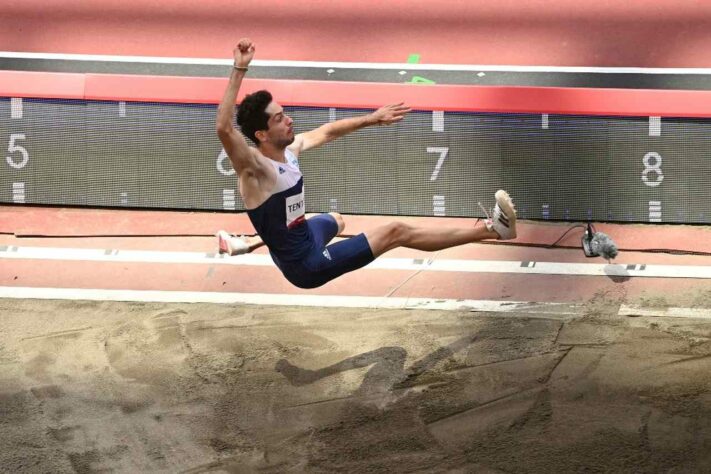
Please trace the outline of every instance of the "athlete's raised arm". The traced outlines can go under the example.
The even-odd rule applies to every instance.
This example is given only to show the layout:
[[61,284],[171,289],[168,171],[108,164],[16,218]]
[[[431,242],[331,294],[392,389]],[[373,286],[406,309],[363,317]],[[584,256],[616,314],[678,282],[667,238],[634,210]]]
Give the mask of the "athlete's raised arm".
[[312,149],[334,140],[345,135],[368,126],[375,125],[389,125],[401,121],[404,117],[411,109],[402,103],[383,106],[374,112],[363,116],[339,120],[325,124],[318,128],[304,133],[298,134],[295,138],[294,143],[288,147],[293,152],[297,154],[301,151]]
[[216,132],[228,155],[236,172],[240,174],[244,171],[249,171],[259,166],[254,152],[248,145],[242,135],[233,127],[233,119],[235,112],[235,102],[240,86],[255,52],[255,45],[248,39],[242,39],[233,51],[234,57],[234,66],[231,72],[229,82],[217,111],[216,126]]

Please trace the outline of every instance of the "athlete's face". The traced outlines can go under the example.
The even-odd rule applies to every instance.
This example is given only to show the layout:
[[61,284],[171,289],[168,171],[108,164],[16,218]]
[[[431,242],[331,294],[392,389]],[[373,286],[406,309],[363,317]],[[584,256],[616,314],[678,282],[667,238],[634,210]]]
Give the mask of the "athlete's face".
[[290,145],[294,142],[295,137],[293,129],[293,120],[286,114],[281,106],[273,100],[266,109],[267,114],[269,115],[267,135],[267,140],[279,148],[284,148]]

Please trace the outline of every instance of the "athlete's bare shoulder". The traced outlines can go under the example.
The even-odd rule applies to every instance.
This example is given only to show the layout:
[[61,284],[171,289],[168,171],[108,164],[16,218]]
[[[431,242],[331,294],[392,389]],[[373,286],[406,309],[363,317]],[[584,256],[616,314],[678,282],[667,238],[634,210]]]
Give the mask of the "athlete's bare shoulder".
[[270,163],[271,159],[265,156],[256,148],[250,147],[250,152],[253,157],[253,166],[242,170],[239,174],[240,193],[247,208],[255,208],[265,200],[269,196],[277,178],[274,166]]
[[245,174],[254,175],[259,175],[264,173],[268,173],[271,167],[269,163],[269,158],[265,156],[255,147],[249,146],[249,152],[251,159],[249,162],[249,166],[245,167],[238,171],[239,175]]

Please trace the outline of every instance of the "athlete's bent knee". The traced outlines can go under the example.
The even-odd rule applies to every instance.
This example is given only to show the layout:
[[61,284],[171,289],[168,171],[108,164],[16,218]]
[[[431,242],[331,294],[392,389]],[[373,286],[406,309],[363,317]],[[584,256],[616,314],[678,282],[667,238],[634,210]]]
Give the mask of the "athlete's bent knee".
[[365,233],[373,255],[377,257],[388,251],[401,246],[405,246],[410,242],[412,230],[410,225],[400,222],[392,222]]
[[389,243],[388,247],[392,248],[400,246],[407,242],[408,236],[411,228],[409,225],[402,222],[395,221],[387,224],[387,239]]
[[341,234],[345,228],[345,222],[341,214],[336,212],[330,212],[329,215],[331,215],[335,219],[338,226],[338,234]]

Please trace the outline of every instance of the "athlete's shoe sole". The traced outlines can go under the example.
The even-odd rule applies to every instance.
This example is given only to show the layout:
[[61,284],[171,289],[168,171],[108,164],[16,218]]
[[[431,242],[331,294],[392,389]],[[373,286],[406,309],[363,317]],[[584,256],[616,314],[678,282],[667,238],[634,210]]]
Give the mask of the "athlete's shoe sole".
[[515,207],[512,200],[506,191],[502,190],[498,190],[495,194],[496,205],[498,209],[495,208],[492,219],[493,228],[499,235],[499,240],[508,240],[515,239],[517,235],[516,228],[516,214]]

